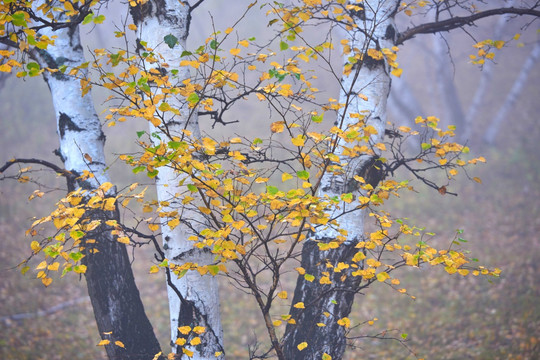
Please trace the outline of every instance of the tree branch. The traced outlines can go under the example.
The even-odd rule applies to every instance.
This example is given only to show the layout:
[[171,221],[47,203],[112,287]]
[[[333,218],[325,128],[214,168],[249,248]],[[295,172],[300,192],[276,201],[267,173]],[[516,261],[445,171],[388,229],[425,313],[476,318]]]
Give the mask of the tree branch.
[[47,167],[51,169],[57,173],[67,178],[68,180],[71,179],[73,180],[76,176],[76,175],[69,171],[58,166],[53,163],[44,160],[36,159],[12,159],[5,163],[0,169],[0,173],[2,173],[6,170],[13,165],[17,163],[30,164],[38,164]]
[[466,25],[471,25],[476,21],[483,18],[498,15],[511,14],[520,15],[528,15],[538,17],[540,17],[540,11],[532,9],[515,8],[511,7],[512,8],[500,8],[483,11],[468,16],[460,17],[459,16],[440,21],[427,23],[408,29],[402,33],[400,33],[396,42],[396,46],[402,44],[406,41],[414,37],[418,34],[432,34],[445,31],[449,31]]

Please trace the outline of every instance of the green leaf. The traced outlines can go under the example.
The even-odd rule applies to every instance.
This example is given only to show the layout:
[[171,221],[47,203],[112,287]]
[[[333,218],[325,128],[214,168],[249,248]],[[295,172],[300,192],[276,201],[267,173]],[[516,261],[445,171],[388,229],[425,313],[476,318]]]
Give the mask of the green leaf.
[[80,260],[83,256],[84,255],[80,252],[73,252],[69,254],[69,258],[76,262]]
[[24,266],[21,270],[21,274],[23,275],[31,268],[28,266]]
[[174,46],[178,44],[178,40],[174,35],[170,34],[169,34],[164,37],[165,44],[166,43],[171,49],[175,47]]
[[305,274],[304,277],[306,281],[313,282],[315,280],[315,276],[310,274]]
[[408,337],[408,334],[406,333],[402,333],[401,336],[404,340]]
[[142,166],[138,166],[136,167],[131,171],[135,174],[136,174],[145,170],[146,170],[146,166],[140,165]]
[[94,15],[93,13],[88,13],[90,14],[86,15],[82,23],[84,25],[88,24],[88,23],[92,22]]
[[289,47],[289,46],[286,42],[282,41],[280,43],[280,50],[282,50],[283,51],[288,49]]
[[168,142],[168,147],[174,150],[176,150],[181,146],[182,142],[173,141],[169,141],[171,142]]
[[213,41],[212,39],[209,45],[211,49],[216,50],[218,46],[218,42],[214,39]]
[[100,24],[104,22],[105,18],[105,16],[101,14],[102,15],[99,15],[93,19],[93,22],[96,24]]
[[15,26],[27,27],[28,26],[23,12],[21,10],[20,12],[16,12],[16,13],[12,15],[12,24]]
[[310,176],[309,172],[304,170],[300,171],[297,171],[296,173],[298,177],[299,178],[303,180],[308,180]]
[[427,150],[431,148],[431,145],[427,143],[422,143],[421,146],[422,150]]
[[198,190],[198,189],[195,185],[191,184],[188,184],[187,187],[192,193],[199,191]]
[[210,274],[214,276],[218,274],[219,273],[219,269],[218,265],[208,265],[208,270]]
[[77,240],[83,237],[86,234],[82,231],[78,230],[75,230],[70,232],[70,236],[75,240]]
[[267,192],[271,195],[276,195],[279,191],[279,189],[277,187],[273,186],[267,186],[266,189],[267,187]]
[[311,121],[312,121],[316,123],[321,123],[323,119],[324,115],[325,114],[321,114],[317,115],[312,115],[311,117]]
[[197,93],[193,92],[188,96],[187,101],[191,103],[198,103],[200,99]]
[[147,132],[143,131],[137,131],[136,133],[138,137],[139,138],[140,138]]

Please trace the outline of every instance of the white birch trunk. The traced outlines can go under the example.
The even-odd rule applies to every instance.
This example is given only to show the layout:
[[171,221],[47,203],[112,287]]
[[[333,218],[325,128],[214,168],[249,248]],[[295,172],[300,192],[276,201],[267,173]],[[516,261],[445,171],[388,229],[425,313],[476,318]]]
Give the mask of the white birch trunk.
[[[296,321],[296,325],[288,325],[285,336],[284,352],[287,359],[320,359],[323,353],[331,355],[333,359],[341,359],[345,350],[346,341],[344,328],[337,324],[337,320],[349,314],[354,300],[354,291],[360,285],[361,279],[348,273],[345,281],[340,280],[341,273],[331,278],[332,285],[321,285],[318,281],[308,282],[301,275],[298,279],[292,303],[303,302],[310,305],[301,310],[291,307],[291,315]],[[365,114],[366,125],[372,125],[378,132],[370,137],[370,145],[381,142],[385,132],[387,99],[390,91],[390,69],[385,60],[377,61],[365,55],[364,60],[356,65],[349,75],[343,76],[339,102],[347,105],[338,115],[338,126],[342,129],[357,123],[358,119],[350,116],[351,113]],[[338,248],[328,252],[320,252],[316,241],[325,242],[335,240],[339,233],[336,229],[329,227],[317,232],[311,240],[305,243],[302,252],[302,267],[319,279],[324,270],[320,265],[329,262],[335,266],[341,261],[349,263],[356,252],[355,246],[364,236],[364,211],[357,208],[358,204],[341,202],[331,215],[337,218],[341,228],[347,231],[347,238]],[[348,34],[351,48],[358,48],[364,53],[370,48],[375,49],[392,48],[397,31],[394,21],[395,13],[399,4],[398,0],[367,0],[357,4],[365,8],[365,17],[356,16],[355,20],[359,29]],[[344,156],[339,139],[336,153],[342,162],[348,162],[342,174],[335,174],[326,173],[323,177],[318,195],[331,197],[350,192],[354,175],[364,175],[363,170],[377,155],[365,155],[355,158]],[[296,346],[304,341],[308,343],[308,347],[300,352]],[[360,93],[368,97],[367,102],[358,97]],[[316,323],[325,323],[326,327],[319,327]],[[331,316],[325,317],[322,312],[329,312]],[[360,191],[356,190],[355,195],[360,195]],[[356,1],[349,2],[356,5]]]
[[[134,279],[130,262],[125,245],[118,242],[116,237],[111,234],[112,229],[104,224],[86,235],[83,241],[89,238],[95,239],[95,245],[85,245],[85,256],[82,261],[87,267],[85,277],[98,328],[103,337],[109,332],[114,339],[124,342],[124,348],[113,345],[107,345],[106,350],[110,359],[124,359],[151,358],[161,350],[143,306]],[[68,179],[68,190],[74,190],[81,187],[90,190],[98,188],[100,184],[110,181],[107,171],[104,149],[105,137],[90,94],[82,95],[80,80],[64,75],[60,72],[52,73],[44,72],[44,77],[50,89],[56,117],[60,146],[57,153],[61,158],[66,169],[78,177],[87,171],[95,175],[87,179]],[[54,46],[50,46],[44,50],[35,49],[30,53],[42,68],[58,69],[63,64],[70,68],[79,66],[85,61],[78,25],[53,31],[48,28],[41,29],[40,33],[52,38],[56,37]],[[92,220],[120,220],[118,211],[97,210],[87,211],[84,216]],[[109,191],[109,196],[114,196],[116,191],[114,186]],[[85,76],[85,70],[80,70],[79,75]],[[34,7],[41,5],[42,1],[34,3]],[[92,247],[96,249],[96,253],[87,250]]]
[[[181,279],[171,274],[172,286],[167,285],[170,314],[171,344],[175,353],[179,350],[173,343],[179,337],[178,326],[204,326],[207,331],[201,336],[202,344],[195,347],[185,346],[196,353],[190,358],[195,360],[224,358],[215,354],[223,351],[223,338],[220,317],[218,286],[217,278],[209,275],[202,276],[196,271],[188,271]],[[181,215],[181,224],[172,229],[165,223],[161,225],[164,253],[170,263],[180,265],[188,262],[205,265],[213,263],[213,255],[206,249],[195,248],[192,241],[188,241],[188,237],[197,233],[205,228],[205,219],[200,212],[183,206],[182,201],[177,194],[185,194],[189,181],[181,182],[183,177],[170,167],[160,167],[156,182],[158,201],[169,201],[170,207],[164,207],[163,211],[177,210]],[[134,19],[140,30],[140,39],[146,42],[149,47],[173,68],[179,69],[178,78],[180,82],[190,77],[189,71],[186,67],[180,68],[181,54],[185,49],[189,28],[189,7],[184,3],[172,0],[149,1],[150,6],[142,6],[142,15],[133,13]],[[169,133],[181,137],[181,131],[185,129],[191,131],[193,139],[200,139],[200,134],[197,111],[190,110],[181,96],[166,98],[169,105],[180,110],[180,116],[173,116],[164,120]],[[178,44],[171,49],[164,41],[164,37],[170,34],[178,38]],[[163,140],[168,136],[150,124],[150,131],[158,133]]]

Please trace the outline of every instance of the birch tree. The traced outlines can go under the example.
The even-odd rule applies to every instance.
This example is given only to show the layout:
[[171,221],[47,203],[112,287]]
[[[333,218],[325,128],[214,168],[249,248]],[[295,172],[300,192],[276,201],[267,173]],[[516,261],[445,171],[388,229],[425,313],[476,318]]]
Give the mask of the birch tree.
[[[125,48],[93,49],[91,61],[84,62],[76,24],[103,22],[97,3],[65,2],[57,7],[37,6],[32,10],[7,4],[2,10],[13,31],[0,33],[2,42],[37,58],[16,74],[21,77],[43,74],[55,100],[64,169],[42,163],[69,178],[69,191],[52,213],[35,221],[30,228],[32,257],[43,257],[36,274],[47,287],[52,281],[52,272],[85,272],[97,320],[109,358],[158,358],[162,355],[138,297],[124,245],[153,245],[157,260],[148,268],[151,273],[164,273],[169,293],[172,358],[212,359],[225,357],[220,321],[216,278],[221,277],[252,295],[267,331],[267,347],[250,351],[250,358],[307,359],[341,359],[349,343],[364,336],[360,321],[351,315],[353,301],[375,284],[384,284],[403,294],[398,270],[404,267],[439,266],[450,274],[499,276],[500,270],[477,265],[459,246],[459,234],[440,250],[431,240],[433,234],[385,211],[384,201],[421,183],[443,195],[454,195],[450,182],[460,173],[468,177],[467,166],[485,162],[483,157],[471,157],[468,148],[453,141],[454,127],[443,129],[435,116],[414,118],[421,131],[387,123],[387,101],[393,77],[402,76],[397,48],[413,37],[461,28],[487,17],[508,14],[538,17],[540,5],[532,1],[516,7],[490,7],[474,1],[419,1],[406,4],[396,0],[333,1],[311,0],[250,4],[224,29],[212,28],[204,41],[190,50],[186,45],[191,24],[202,1],[130,1],[129,6],[133,22],[120,25],[114,36],[125,39]],[[137,182],[117,193],[106,172],[101,125],[88,95],[95,86],[110,91],[104,123],[116,127],[134,117],[149,121],[149,130],[135,133],[140,151],[119,156],[139,177],[156,179],[158,199],[151,199]],[[252,101],[265,105],[252,117],[267,135],[256,138],[244,133],[220,139],[219,133],[201,133],[198,118],[206,115],[217,125],[228,125],[230,113]],[[264,13],[269,35],[263,40],[237,31],[237,25],[258,10]],[[143,202],[143,215],[133,215],[135,227],[123,223],[117,212],[134,202]],[[2,72],[23,67],[14,51],[6,51]],[[421,146],[413,152],[405,151],[404,140],[415,136]],[[398,29],[396,16],[414,18],[409,28]],[[435,20],[413,25],[429,11],[436,13]],[[36,19],[38,12],[52,13],[54,21]],[[2,173],[16,163],[30,162],[19,158],[1,167]],[[98,291],[132,298],[102,298]],[[145,324],[133,330],[133,318]],[[105,289],[101,280],[114,277]],[[292,295],[286,285],[296,282]],[[315,28],[315,35],[304,35]]]
[[[65,13],[56,14],[50,9],[56,6],[63,7],[60,2],[52,3],[38,1],[32,4],[2,3],[3,14],[13,14],[0,35],[1,41],[9,47],[1,53],[6,58],[14,54],[14,49],[25,50],[20,56],[29,58],[26,64],[27,71],[19,72],[19,76],[37,76],[41,74],[50,89],[57,122],[56,126],[59,137],[59,149],[55,151],[63,164],[63,168],[38,159],[13,159],[2,167],[1,172],[15,164],[35,164],[49,167],[66,178],[70,204],[85,203],[96,197],[114,197],[117,193],[108,175],[104,149],[105,137],[89,91],[82,90],[78,79],[62,72],[61,68],[80,68],[83,75],[86,71],[82,65],[85,61],[79,34],[79,23],[89,12],[89,6],[81,6],[76,14],[69,14],[71,8],[66,4]],[[111,224],[119,222],[119,213],[115,205],[110,203],[106,206],[94,206],[86,211],[74,210],[72,221],[80,223],[75,231],[85,232],[85,236],[71,233],[76,243],[63,249],[63,235],[57,234],[56,239],[49,238],[31,243],[32,251],[49,250],[49,254],[56,253],[67,257],[63,271],[84,274],[99,330],[106,341],[122,339],[123,346],[107,347],[107,353],[110,358],[147,358],[159,352],[160,347],[146,314],[136,286],[126,248]],[[53,280],[42,271],[38,275],[45,286],[49,285]],[[61,229],[67,215],[58,213],[56,228]],[[4,67],[17,67],[21,64],[12,59],[5,62]],[[34,225],[33,235],[38,235],[38,220]],[[58,261],[48,266],[58,267]]]

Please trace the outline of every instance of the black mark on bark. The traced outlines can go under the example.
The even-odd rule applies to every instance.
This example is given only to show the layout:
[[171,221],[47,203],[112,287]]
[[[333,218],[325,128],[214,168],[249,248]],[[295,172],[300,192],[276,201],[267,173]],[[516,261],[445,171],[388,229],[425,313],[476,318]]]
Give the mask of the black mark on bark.
[[60,111],[60,115],[58,121],[58,126],[60,133],[61,138],[64,138],[66,130],[77,131],[83,131],[83,129],[79,128],[72,120],[68,115]]

